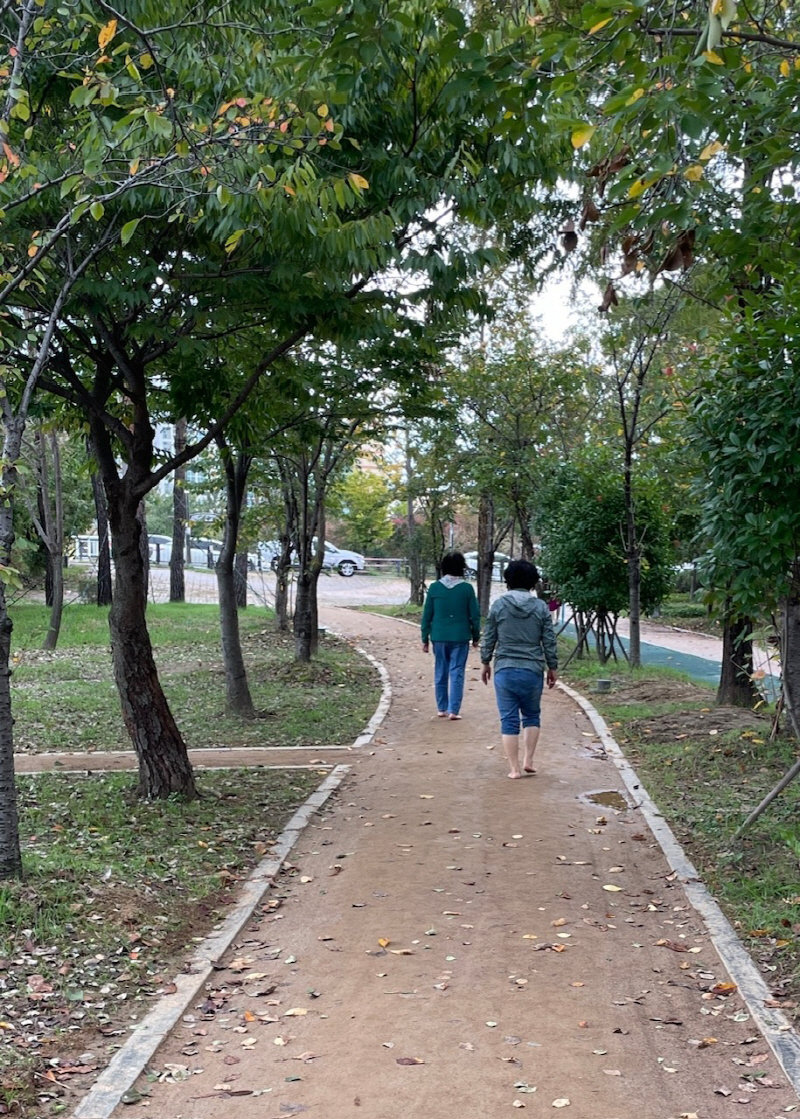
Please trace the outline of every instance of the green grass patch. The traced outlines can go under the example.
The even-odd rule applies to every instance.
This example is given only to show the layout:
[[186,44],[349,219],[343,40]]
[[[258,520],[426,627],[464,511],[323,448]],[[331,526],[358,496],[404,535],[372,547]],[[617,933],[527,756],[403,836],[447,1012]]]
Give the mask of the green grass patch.
[[364,611],[379,614],[389,617],[403,619],[419,623],[422,615],[422,606],[409,603],[404,604],[391,604],[369,605],[358,608]]
[[[380,693],[376,670],[348,645],[327,634],[320,643],[319,654],[309,666],[295,663],[292,636],[278,633],[271,614],[254,608],[240,613],[240,628],[251,693],[259,717],[250,721],[226,714],[224,676],[220,648],[218,610],[215,606],[172,604],[148,607],[148,624],[162,686],[188,747],[309,746],[350,742],[360,733],[374,711]],[[15,718],[15,746],[21,752],[126,750],[130,748],[113,679],[106,611],[82,604],[69,607],[57,651],[46,654],[39,649],[48,621],[45,607],[26,604],[14,607],[12,699]]]
[[[59,1071],[77,1063],[75,1057],[89,1049],[102,1057],[146,1011],[150,1000],[169,985],[193,941],[207,933],[233,900],[238,883],[262,859],[290,816],[320,782],[319,771],[250,769],[198,773],[199,801],[135,802],[131,774],[45,775],[17,779],[26,880],[0,883],[0,979],[3,1007],[3,1044],[0,1048],[0,1113],[19,1104],[22,1114],[53,1115],[61,1113],[64,1088],[59,1085]],[[41,1073],[54,1069],[55,1083],[43,1079]]]

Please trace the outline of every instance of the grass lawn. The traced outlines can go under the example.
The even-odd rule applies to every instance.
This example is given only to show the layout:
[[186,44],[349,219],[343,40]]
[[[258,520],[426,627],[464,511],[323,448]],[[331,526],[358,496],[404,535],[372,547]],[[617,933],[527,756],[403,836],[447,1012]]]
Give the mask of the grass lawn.
[[[240,614],[240,628],[252,695],[259,719],[247,721],[226,714],[217,607],[171,603],[148,607],[148,623],[162,685],[188,747],[307,746],[352,742],[375,711],[376,672],[363,658],[327,634],[321,642],[319,654],[309,666],[294,663],[292,636],[278,633],[270,612],[250,607]],[[48,654],[39,649],[48,624],[46,608],[27,604],[13,607],[13,700],[15,720],[15,749],[27,753],[70,750],[129,750],[112,674],[106,611],[83,604],[67,608],[57,651]]]
[[[323,770],[255,769],[198,772],[199,799],[187,804],[176,798],[152,803],[134,800],[131,773],[81,775],[54,773],[17,777],[25,879],[0,885],[0,1115],[55,1116],[71,1111],[70,1083],[105,1062],[158,993],[166,990],[193,941],[207,933],[235,898],[238,883],[262,859],[292,813],[321,782]],[[346,644],[326,635],[312,665],[295,665],[291,640],[277,634],[270,614],[250,608],[240,616],[246,661],[259,718],[248,722],[225,714],[216,607],[170,605],[148,608],[148,620],[163,683],[178,724],[190,746],[288,746],[351,743],[372,716],[380,696],[380,680],[373,666]],[[129,749],[112,680],[106,613],[85,605],[69,606],[57,652],[39,652],[47,618],[45,608],[26,604],[13,609],[15,737],[22,751]]]

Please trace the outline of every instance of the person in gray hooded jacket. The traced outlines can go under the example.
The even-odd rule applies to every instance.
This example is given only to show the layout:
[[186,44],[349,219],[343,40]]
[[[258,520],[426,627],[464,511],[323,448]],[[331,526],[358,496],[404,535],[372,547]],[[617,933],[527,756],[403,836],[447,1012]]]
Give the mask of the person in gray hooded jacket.
[[[496,700],[500,716],[503,747],[509,766],[508,777],[515,779],[534,773],[533,759],[539,737],[541,702],[545,670],[549,689],[555,685],[558,664],[556,638],[549,609],[546,603],[530,593],[540,579],[536,567],[527,561],[515,560],[508,565],[504,575],[508,590],[491,605],[481,644],[482,680],[487,686],[492,676],[491,662],[493,657]],[[522,727],[522,766],[520,766],[520,727]]]

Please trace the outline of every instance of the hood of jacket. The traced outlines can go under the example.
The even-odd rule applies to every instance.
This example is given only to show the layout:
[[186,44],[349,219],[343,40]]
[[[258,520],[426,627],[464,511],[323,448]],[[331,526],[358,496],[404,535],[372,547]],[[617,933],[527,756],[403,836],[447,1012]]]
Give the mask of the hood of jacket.
[[506,592],[502,597],[503,605],[509,614],[516,617],[523,618],[536,614],[538,599],[527,590],[516,589]]

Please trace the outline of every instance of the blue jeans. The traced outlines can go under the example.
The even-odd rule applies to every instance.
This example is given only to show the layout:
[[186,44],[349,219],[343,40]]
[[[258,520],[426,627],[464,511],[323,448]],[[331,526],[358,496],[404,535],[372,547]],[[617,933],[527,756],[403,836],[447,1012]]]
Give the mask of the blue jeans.
[[519,735],[521,726],[540,726],[541,696],[543,691],[544,673],[522,668],[504,668],[494,673],[496,700],[501,722],[501,733],[505,735]]
[[464,691],[465,671],[469,647],[469,643],[446,642],[432,642],[435,661],[434,676],[436,705],[438,712],[459,713]]

